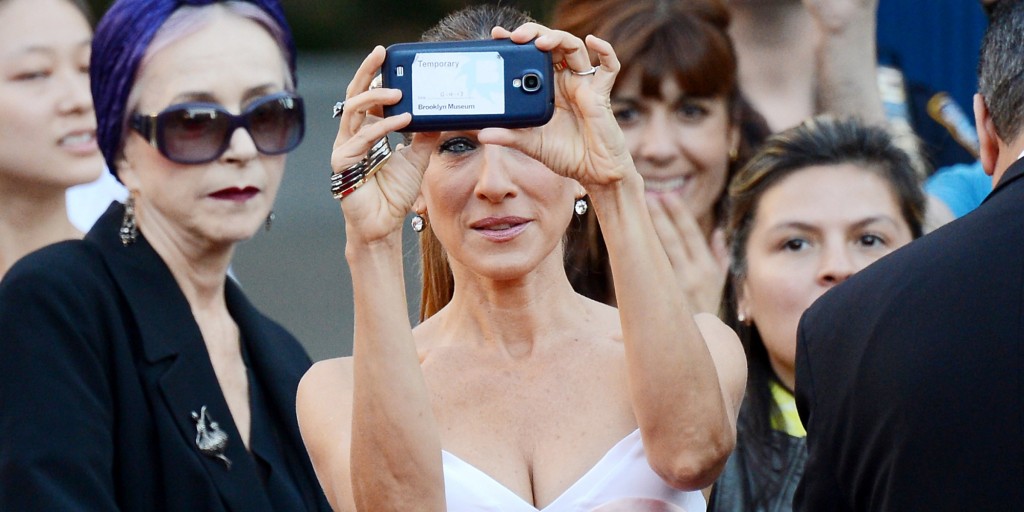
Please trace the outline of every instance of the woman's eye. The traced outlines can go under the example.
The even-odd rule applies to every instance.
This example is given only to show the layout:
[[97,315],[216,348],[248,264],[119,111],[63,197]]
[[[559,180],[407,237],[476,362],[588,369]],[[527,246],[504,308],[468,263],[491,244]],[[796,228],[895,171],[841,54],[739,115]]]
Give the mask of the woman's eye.
[[50,72],[47,70],[33,70],[20,73],[14,76],[14,80],[19,81],[28,81],[39,80],[44,79],[50,76]]
[[613,114],[616,120],[620,125],[627,126],[632,124],[638,121],[640,114],[636,108],[630,107],[613,108]]
[[871,234],[866,234],[859,237],[859,243],[864,246],[869,247],[876,247],[885,245],[885,240],[881,237],[877,235]]
[[795,238],[793,239],[789,239],[783,242],[782,246],[782,250],[794,252],[799,251],[807,247],[808,243],[806,240],[802,239]]
[[700,104],[695,102],[687,102],[680,105],[677,109],[677,115],[682,119],[693,122],[701,120],[707,116],[709,112],[707,108]]
[[476,149],[476,145],[470,140],[464,137],[457,137],[442,143],[439,147],[439,153],[452,153],[457,155],[471,151]]

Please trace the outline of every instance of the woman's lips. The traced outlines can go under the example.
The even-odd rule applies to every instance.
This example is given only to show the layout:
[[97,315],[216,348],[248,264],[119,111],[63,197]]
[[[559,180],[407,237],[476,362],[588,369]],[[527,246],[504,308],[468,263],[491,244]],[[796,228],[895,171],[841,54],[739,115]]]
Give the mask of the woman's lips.
[[249,186],[244,188],[232,187],[223,189],[210,194],[210,196],[216,199],[243,202],[249,200],[260,192],[258,188]]
[[530,221],[526,219],[515,217],[501,217],[499,218],[488,218],[474,223],[471,227],[483,236],[491,241],[502,242],[510,240],[514,238],[526,229]]

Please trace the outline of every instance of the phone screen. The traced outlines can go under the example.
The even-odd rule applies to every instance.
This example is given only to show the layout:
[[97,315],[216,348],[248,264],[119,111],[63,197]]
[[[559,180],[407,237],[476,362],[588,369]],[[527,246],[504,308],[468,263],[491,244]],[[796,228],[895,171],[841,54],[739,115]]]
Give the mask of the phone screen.
[[[505,113],[504,63],[501,54],[496,51],[475,52],[426,52],[416,54],[411,67],[412,110],[413,116],[456,115],[501,115]],[[396,69],[396,73],[402,73],[401,69]]]

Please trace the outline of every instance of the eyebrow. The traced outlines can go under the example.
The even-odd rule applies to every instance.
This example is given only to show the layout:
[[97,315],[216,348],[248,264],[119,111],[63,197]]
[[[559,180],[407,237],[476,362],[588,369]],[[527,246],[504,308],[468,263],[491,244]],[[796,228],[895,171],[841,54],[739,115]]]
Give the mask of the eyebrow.
[[[614,95],[609,99],[614,103],[623,103],[631,106],[635,106],[639,105],[640,101],[644,99],[656,99],[661,100],[661,97],[633,96],[624,97],[619,95]],[[717,97],[714,95],[695,95],[682,93],[670,101],[673,104],[679,104],[688,101],[698,101],[711,100]]]
[[[190,102],[219,103],[218,99],[212,94],[205,91],[188,91],[177,95],[172,99],[171,104]],[[251,100],[265,95],[278,88],[278,84],[267,83],[247,89],[242,96],[242,105]]]
[[[850,228],[859,229],[877,223],[886,223],[898,228],[898,223],[892,218],[886,215],[879,215],[865,218],[854,223]],[[770,231],[775,231],[787,229],[796,229],[806,231],[819,231],[819,227],[800,221],[790,221],[777,224],[768,229]]]
[[[29,53],[55,53],[55,47],[46,45],[31,45],[22,49],[16,53],[24,54]],[[92,41],[91,37],[73,45],[76,49],[78,48],[90,46]]]

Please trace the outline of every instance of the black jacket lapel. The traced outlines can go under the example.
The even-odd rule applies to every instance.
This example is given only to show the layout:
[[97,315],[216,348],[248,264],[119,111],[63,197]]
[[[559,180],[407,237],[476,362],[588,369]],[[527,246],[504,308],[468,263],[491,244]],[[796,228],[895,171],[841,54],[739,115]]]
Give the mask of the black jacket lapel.
[[[157,382],[158,390],[148,390],[158,423],[169,420],[159,417],[165,414],[176,426],[186,450],[194,451],[196,463],[203,465],[211,481],[219,492],[226,509],[238,512],[269,511],[270,506],[259,480],[253,460],[246,450],[231,416],[208,355],[206,347],[187,301],[166,265],[141,234],[134,243],[126,247],[121,244],[117,233],[124,208],[116,204],[110,207],[86,237],[98,245],[116,282],[121,289],[134,317],[141,342],[135,349],[140,352],[139,368],[145,382]],[[224,455],[231,461],[230,470],[222,460],[201,453],[196,445],[197,425],[191,413],[199,413],[205,405],[208,416],[229,436]]]

